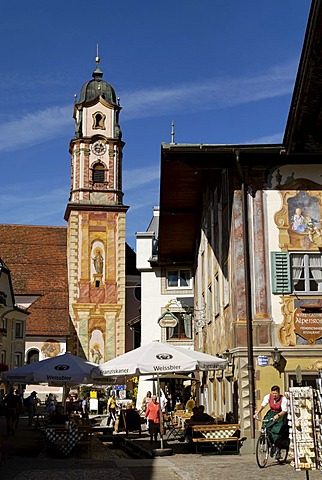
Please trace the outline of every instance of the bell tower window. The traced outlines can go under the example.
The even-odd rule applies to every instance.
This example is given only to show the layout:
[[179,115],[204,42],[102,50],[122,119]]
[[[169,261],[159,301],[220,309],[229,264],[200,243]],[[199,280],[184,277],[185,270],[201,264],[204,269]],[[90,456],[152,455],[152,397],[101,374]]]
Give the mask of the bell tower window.
[[106,116],[101,112],[95,112],[93,115],[93,129],[105,129],[105,122]]
[[103,183],[105,179],[105,171],[104,164],[103,166],[100,162],[93,167],[92,174],[92,180],[93,184],[98,183]]

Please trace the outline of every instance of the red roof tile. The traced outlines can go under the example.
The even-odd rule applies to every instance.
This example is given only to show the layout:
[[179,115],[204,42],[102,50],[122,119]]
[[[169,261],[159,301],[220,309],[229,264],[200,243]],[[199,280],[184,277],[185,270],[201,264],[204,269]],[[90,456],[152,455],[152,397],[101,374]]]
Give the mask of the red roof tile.
[[67,229],[62,227],[12,225],[0,225],[0,256],[7,265],[11,272],[13,287],[15,295],[38,295],[42,296],[27,310],[30,314],[27,320],[27,335],[52,336],[65,336],[69,334],[68,282],[67,273]]

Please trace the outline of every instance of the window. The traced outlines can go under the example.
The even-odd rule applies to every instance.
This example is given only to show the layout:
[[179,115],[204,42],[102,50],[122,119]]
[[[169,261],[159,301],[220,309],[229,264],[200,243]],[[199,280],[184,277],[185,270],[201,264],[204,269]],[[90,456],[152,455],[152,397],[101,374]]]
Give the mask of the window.
[[6,364],[6,350],[2,350],[1,353],[0,363],[5,364]]
[[16,368],[22,366],[22,353],[18,352],[20,353],[15,353],[14,358],[14,368]]
[[223,295],[224,307],[226,307],[228,305],[229,301],[229,290],[228,271],[228,261],[226,261],[223,266]]
[[141,302],[141,285],[137,284],[134,288],[134,296],[137,301]]
[[29,351],[27,357],[27,363],[29,364],[34,363],[39,361],[39,351],[35,349],[33,349]]
[[192,339],[192,316],[190,313],[182,312],[170,312],[177,317],[178,321],[176,327],[169,327],[165,330],[167,330],[167,340],[180,339]]
[[0,323],[0,331],[1,335],[6,335],[7,333],[7,320],[8,319],[4,318],[2,320],[2,327]]
[[21,322],[15,322],[15,338],[23,338],[23,323]]
[[191,271],[189,270],[169,270],[167,274],[167,288],[191,288]]
[[322,256],[318,253],[298,253],[276,252],[272,252],[272,289],[275,294],[297,293],[304,294],[321,294],[322,290]]
[[106,116],[101,112],[95,112],[97,113],[93,114],[93,129],[105,129],[105,122]]
[[105,170],[103,165],[101,164],[96,164],[93,169],[92,172],[92,179],[93,183],[103,183],[105,179]]
[[214,281],[215,279],[215,299],[214,312],[215,316],[218,316],[220,312],[220,294],[219,281],[219,277],[218,272],[215,276]]

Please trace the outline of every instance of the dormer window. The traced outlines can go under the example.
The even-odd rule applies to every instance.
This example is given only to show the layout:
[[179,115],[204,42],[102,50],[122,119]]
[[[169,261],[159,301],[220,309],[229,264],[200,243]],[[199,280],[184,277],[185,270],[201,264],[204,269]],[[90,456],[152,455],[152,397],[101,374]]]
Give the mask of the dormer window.
[[103,164],[99,163],[98,163],[94,165],[92,172],[92,180],[93,184],[98,183],[103,183],[105,180],[105,169]]
[[106,116],[101,112],[97,112],[93,114],[93,129],[105,129],[105,122]]

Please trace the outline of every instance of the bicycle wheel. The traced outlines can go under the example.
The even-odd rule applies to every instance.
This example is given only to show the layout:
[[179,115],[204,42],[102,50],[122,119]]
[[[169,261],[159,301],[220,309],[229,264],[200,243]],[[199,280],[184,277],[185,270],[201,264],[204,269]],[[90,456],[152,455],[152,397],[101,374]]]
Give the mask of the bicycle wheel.
[[287,458],[289,449],[289,445],[287,444],[288,445],[283,445],[280,449],[280,458],[276,459],[279,461],[277,462],[281,464],[285,463]]
[[261,435],[258,439],[256,446],[256,460],[259,467],[260,468],[264,468],[266,465],[268,460],[269,454],[269,445],[267,437],[265,435]]

